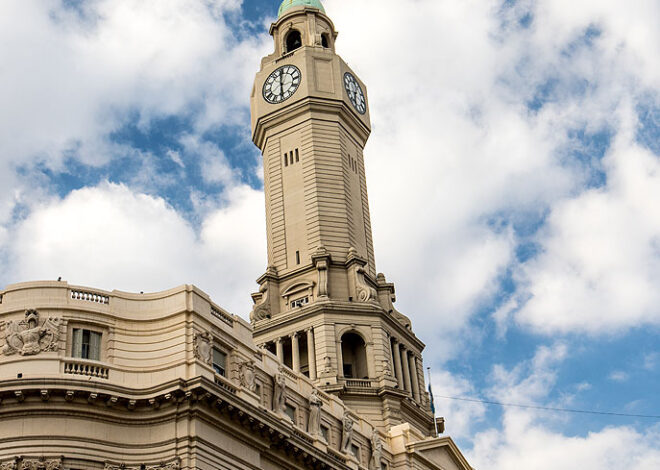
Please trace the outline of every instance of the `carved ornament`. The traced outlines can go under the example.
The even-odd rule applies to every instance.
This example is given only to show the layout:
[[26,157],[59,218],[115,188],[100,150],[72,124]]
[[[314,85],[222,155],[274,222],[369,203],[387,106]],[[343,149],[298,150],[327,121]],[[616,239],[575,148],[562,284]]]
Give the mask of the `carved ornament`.
[[213,342],[213,337],[210,331],[195,334],[194,341],[194,349],[195,357],[201,361],[207,364],[211,365],[213,360],[213,350],[212,346]]
[[18,354],[23,356],[34,355],[44,352],[56,350],[59,337],[59,327],[61,322],[61,318],[48,318],[40,322],[39,314],[36,310],[30,309],[25,312],[25,319],[20,321],[9,321],[4,324],[5,340],[5,345],[1,352],[7,356]]

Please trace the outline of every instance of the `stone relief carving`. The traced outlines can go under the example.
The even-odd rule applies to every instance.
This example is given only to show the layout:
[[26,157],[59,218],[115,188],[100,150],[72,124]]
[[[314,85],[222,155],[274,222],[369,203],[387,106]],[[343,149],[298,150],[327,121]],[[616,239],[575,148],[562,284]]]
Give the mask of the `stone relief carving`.
[[105,464],[105,470],[180,470],[181,466],[179,460],[173,462],[167,463],[163,463],[152,465],[147,465],[127,466],[123,464],[116,465],[108,463]]
[[352,455],[352,451],[351,447],[353,435],[353,427],[354,423],[351,417],[346,413],[345,413],[342,420],[343,425],[342,432],[342,440],[341,444],[340,451],[347,454]]
[[318,437],[322,437],[321,428],[321,415],[322,401],[317,390],[315,388],[309,398],[309,406],[308,433],[313,436]]
[[361,267],[356,270],[356,287],[357,299],[361,302],[366,302],[377,299],[376,298],[377,293],[375,289],[367,284],[364,279],[366,272],[364,268]]
[[250,314],[250,320],[252,323],[269,318],[271,318],[271,311],[269,299],[269,290],[266,283],[260,287],[261,299],[259,303],[254,306],[252,311]]
[[324,367],[323,371],[326,375],[327,374],[332,372],[332,361],[330,356],[325,356],[324,361]]
[[378,431],[374,429],[371,439],[372,448],[372,452],[369,467],[370,470],[382,470],[382,442]]
[[202,333],[196,333],[194,337],[194,353],[196,358],[207,364],[211,365],[213,361],[213,350],[212,346],[213,342],[213,336],[211,332],[207,331]]
[[247,389],[252,392],[256,392],[255,371],[255,366],[254,361],[250,360],[241,363],[240,366],[239,375],[241,386]]
[[55,459],[47,460],[43,458],[38,460],[24,460],[22,463],[22,468],[25,470],[62,470],[62,459]]
[[273,407],[273,411],[279,414],[285,414],[287,393],[286,384],[286,378],[281,368],[280,370],[276,375],[274,379]]
[[42,457],[37,459],[29,458],[25,459],[21,457],[15,457],[12,461],[0,463],[0,470],[62,470],[62,458],[46,459],[48,458]]
[[30,309],[25,312],[25,319],[20,321],[9,321],[4,324],[5,338],[6,343],[2,351],[7,356],[15,354],[19,354],[25,356],[38,354],[43,352],[56,350],[59,337],[59,327],[61,322],[61,318],[49,318],[40,323],[39,314],[36,310]]
[[0,470],[18,470],[17,460],[11,460],[13,461],[0,463]]

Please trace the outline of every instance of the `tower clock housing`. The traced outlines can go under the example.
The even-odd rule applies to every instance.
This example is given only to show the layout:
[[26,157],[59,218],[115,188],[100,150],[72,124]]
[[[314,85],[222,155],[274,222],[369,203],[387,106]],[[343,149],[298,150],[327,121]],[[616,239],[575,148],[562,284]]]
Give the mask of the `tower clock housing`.
[[367,89],[357,73],[334,51],[338,33],[319,0],[283,0],[277,21],[270,26],[275,52],[263,58],[251,93],[252,136],[263,155],[267,226],[268,266],[266,273],[259,278],[260,290],[253,295],[254,305],[251,315],[256,343],[274,353],[288,366],[307,375],[319,386],[338,395],[350,406],[384,430],[406,421],[424,433],[431,435],[434,425],[425,386],[421,354],[424,346],[412,331],[410,320],[394,308],[395,287],[376,271],[365,172],[363,151],[371,131]]

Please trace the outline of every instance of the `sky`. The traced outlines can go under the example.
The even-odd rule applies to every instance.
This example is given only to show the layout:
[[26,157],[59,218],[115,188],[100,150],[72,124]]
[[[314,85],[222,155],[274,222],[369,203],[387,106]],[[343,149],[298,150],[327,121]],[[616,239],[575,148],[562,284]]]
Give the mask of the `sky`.
[[[432,368],[437,413],[447,419],[447,429],[476,469],[660,469],[660,419],[569,413],[499,406],[441,398],[458,397],[525,405],[637,415],[660,415],[660,2],[656,0],[360,0],[324,0],[324,7],[339,31],[337,50],[367,85],[373,128],[365,159],[378,271],[397,285],[397,309],[411,317],[414,329],[427,346],[424,364]],[[261,155],[250,139],[249,96],[261,57],[273,52],[268,27],[277,14],[278,0],[2,0],[0,12],[0,287],[21,281],[63,278],[73,284],[137,292],[159,291],[186,283],[196,284],[229,311],[247,318],[256,281],[266,268],[265,217]]]

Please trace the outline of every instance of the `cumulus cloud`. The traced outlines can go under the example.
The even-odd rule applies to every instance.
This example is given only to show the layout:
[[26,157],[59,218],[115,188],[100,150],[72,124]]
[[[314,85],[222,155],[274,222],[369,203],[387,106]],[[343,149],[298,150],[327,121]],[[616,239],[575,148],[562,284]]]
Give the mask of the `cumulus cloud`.
[[199,237],[192,226],[162,199],[134,192],[122,185],[105,183],[100,186],[74,191],[62,200],[56,199],[47,204],[33,209],[29,216],[14,229],[8,249],[13,266],[19,271],[13,277],[24,280],[55,279],[60,276],[72,283],[108,289],[135,291],[160,291],[185,283],[197,284],[224,307],[246,316],[251,302],[245,286],[253,284],[256,274],[264,269],[265,239],[263,227],[263,194],[244,186],[232,188],[228,193],[226,206],[207,215]]
[[3,104],[0,121],[0,216],[6,221],[14,204],[34,200],[30,184],[26,184],[26,175],[36,165],[43,165],[56,171],[66,170],[66,159],[71,158],[96,166],[132,151],[112,143],[111,134],[137,118],[137,125],[146,128],[153,119],[176,114],[191,119],[197,132],[223,124],[235,125],[248,119],[246,106],[255,65],[244,57],[259,57],[264,49],[263,36],[242,35],[228,24],[225,17],[240,8],[240,2],[193,0],[166,0],[155,2],[132,0],[97,0],[86,2],[57,2],[42,0],[8,0],[0,3],[0,54],[3,58],[3,68],[0,74],[0,100]]
[[[564,418],[539,410],[504,408],[501,428],[492,428],[476,434],[473,441],[474,447],[468,454],[471,465],[477,469],[509,470],[518,468],[553,469],[558,467],[577,470],[586,469],[604,469],[613,470],[630,466],[651,470],[660,465],[660,450],[657,445],[660,434],[658,426],[641,431],[629,426],[610,426],[596,432],[591,432],[584,435],[565,435],[551,428]],[[518,364],[511,369],[498,365],[494,370],[490,395],[508,403],[536,404],[544,403],[556,383],[558,369],[571,354],[564,343],[538,348],[533,358]],[[561,406],[564,401],[555,405]]]
[[660,158],[631,143],[627,145],[617,143],[604,161],[609,181],[603,188],[589,190],[574,198],[563,201],[554,207],[540,238],[544,249],[541,255],[522,266],[521,279],[531,297],[516,315],[517,320],[538,330],[549,333],[560,331],[611,332],[645,324],[660,324],[660,293],[657,288],[660,283],[660,213],[657,209],[657,203],[660,199]]
[[[427,332],[442,317],[445,347],[438,352],[448,359],[455,350],[455,331],[465,329],[501,288],[502,277],[511,271],[524,273],[517,279],[517,294],[495,314],[503,333],[513,320],[539,331],[607,331],[623,325],[632,326],[656,321],[658,300],[651,287],[657,284],[657,230],[645,219],[657,198],[656,157],[631,143],[630,123],[637,103],[654,99],[660,62],[653,46],[660,38],[647,19],[659,15],[657,2],[641,1],[623,12],[619,1],[586,1],[569,8],[562,2],[460,2],[419,0],[412,9],[408,4],[367,0],[346,8],[340,1],[327,0],[327,11],[343,28],[336,47],[368,84],[374,132],[365,152],[378,265],[399,287],[400,310],[411,312],[418,328]],[[539,255],[529,260],[516,258],[521,242],[534,244]],[[647,202],[629,208],[629,198],[646,198]],[[601,159],[610,142],[622,142]],[[364,47],[363,37],[368,37],[379,47]],[[585,231],[580,240],[564,231]],[[629,178],[628,191],[616,178]],[[535,225],[541,226],[550,212],[545,229],[535,232]],[[598,189],[601,178],[609,185]]]

